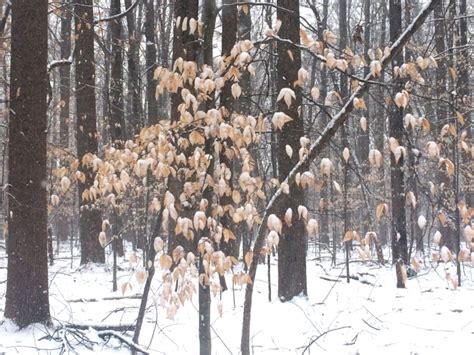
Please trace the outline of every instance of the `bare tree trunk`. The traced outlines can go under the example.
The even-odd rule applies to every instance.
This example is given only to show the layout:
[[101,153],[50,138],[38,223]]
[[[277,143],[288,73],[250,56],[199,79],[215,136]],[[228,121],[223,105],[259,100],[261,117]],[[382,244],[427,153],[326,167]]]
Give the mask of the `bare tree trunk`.
[[[307,295],[306,274],[306,241],[304,221],[298,217],[298,206],[305,204],[303,191],[299,188],[292,188],[285,203],[280,206],[278,214],[283,221],[287,207],[293,210],[292,226],[284,226],[278,249],[278,295],[281,301],[287,301],[301,294]],[[295,153],[300,149],[299,139],[304,135],[303,118],[298,111],[302,103],[302,93],[300,87],[293,87],[293,83],[298,80],[298,71],[301,67],[301,51],[283,42],[278,42],[277,49],[278,92],[283,89],[288,88],[294,89],[296,97],[292,102],[290,108],[281,100],[278,104],[278,110],[291,117],[292,121],[286,124],[279,136],[278,153],[279,178],[282,182],[298,161],[298,153],[289,158],[286,152],[286,145],[290,145]],[[279,34],[282,38],[286,38],[296,44],[300,44],[299,25],[299,0],[280,0],[276,3],[280,7],[277,11],[277,16],[282,22]],[[292,12],[285,11],[280,8],[288,9]],[[289,51],[293,52],[291,58]]]
[[[80,160],[86,153],[97,154],[98,150],[96,118],[95,75],[94,46],[93,0],[80,0],[75,3],[76,23],[76,49],[81,55],[76,57],[75,73],[76,83],[76,90],[77,127],[76,132],[78,156]],[[84,191],[88,189],[93,185],[94,175],[91,167],[83,165],[81,169],[85,176],[85,182],[78,182],[79,198],[81,202],[79,226],[81,246],[81,265],[89,262],[104,263],[105,259],[104,251],[99,242],[98,237],[101,230],[101,215],[98,209],[88,205],[82,198]]]
[[[60,83],[60,104],[61,108],[60,115],[60,143],[61,147],[66,149],[69,148],[69,127],[73,122],[70,112],[71,77],[71,67],[68,65],[63,65],[59,67]],[[70,5],[70,0],[63,0],[63,5],[64,9],[62,13],[61,22],[61,43],[60,47],[61,59],[66,59],[70,58],[71,54],[72,11],[73,11],[72,5]],[[69,218],[68,213],[61,211],[55,220],[56,224],[58,251],[60,242],[66,240],[69,234]]]
[[[397,161],[393,152],[390,153],[391,169],[391,197],[392,205],[391,209],[392,219],[392,228],[391,243],[392,247],[393,263],[397,263],[397,268],[401,261],[404,265],[408,265],[408,255],[405,204],[405,188],[403,167],[405,158],[402,154],[397,163]],[[402,11],[401,0],[390,0],[389,6],[390,18],[390,39],[393,44],[402,32]],[[403,108],[399,108],[392,102],[390,109],[390,118],[389,131],[390,137],[396,138],[401,146],[403,138]],[[392,92],[392,98],[403,89],[400,79],[395,79],[394,88]],[[399,66],[403,63],[402,53],[398,53],[392,60],[392,67]],[[400,272],[397,272],[397,287],[404,288],[405,284]]]
[[[359,124],[357,130],[358,131],[357,148],[356,152],[358,161],[362,167],[362,175],[365,177],[370,175],[370,165],[368,164],[368,160],[370,140],[370,131],[375,129],[371,115],[370,97],[367,97],[367,109],[364,114],[367,120],[367,128],[365,132]],[[372,19],[371,18],[371,4],[372,0],[364,0],[364,39],[363,37],[364,45],[364,53],[367,63],[371,63],[367,54],[370,48],[371,40]],[[365,235],[369,229],[374,228],[370,224],[370,209],[361,209],[362,225],[362,235]],[[370,70],[368,66],[364,69],[364,75],[368,74]],[[377,132],[378,135],[383,135],[383,132]],[[372,205],[369,201],[369,204],[372,208]]]
[[[459,85],[459,95],[466,110],[465,115],[465,122],[473,122],[472,118],[473,116],[472,111],[469,110],[469,105],[472,101],[472,90],[470,86],[470,73],[472,73],[472,59],[469,61],[468,36],[468,19],[467,0],[460,0],[460,15],[461,17],[459,21],[460,35],[460,44],[461,50],[458,57]],[[463,187],[466,192],[466,201],[467,206],[474,207],[474,185],[468,183],[469,175],[465,176],[465,182]],[[474,126],[472,123],[466,130],[468,139],[472,139]],[[463,165],[468,166],[470,161],[468,154],[466,157],[461,159]],[[472,167],[471,169],[467,169],[469,174],[473,174]]]
[[[347,200],[347,192],[350,186],[350,178],[348,168],[349,160],[343,162],[344,187],[343,210],[343,230],[341,235],[344,235],[351,228],[350,223],[350,212]],[[347,0],[341,0],[339,3],[339,12],[340,48],[343,52],[348,45],[347,11]],[[349,284],[350,281],[349,256],[352,245],[351,241],[345,241],[346,271],[346,279]],[[342,98],[346,101],[348,94],[348,87],[347,76],[341,73],[340,80],[340,89]],[[342,141],[343,148],[349,148],[349,138],[348,124],[343,124],[341,131]],[[339,244],[337,237],[338,233],[333,233],[333,263],[336,264],[336,245]]]
[[[212,350],[211,327],[211,305],[210,284],[206,284],[201,281],[198,286],[199,310],[199,329],[200,355],[211,355]],[[215,24],[217,12],[216,0],[205,0],[203,5],[202,20],[204,24],[204,35],[202,49],[204,64],[212,68],[213,60],[213,39],[215,28]],[[209,203],[206,213],[207,216],[210,216],[212,212],[212,204],[214,193],[214,188],[209,186],[203,191],[203,196]],[[205,153],[211,156],[213,155],[213,139],[207,138],[204,149]],[[205,253],[200,253],[199,264],[199,275],[206,272],[204,265]],[[214,171],[212,162],[205,173],[212,177]],[[211,102],[207,101],[202,104],[204,111],[211,109]],[[203,232],[206,237],[210,237],[210,231],[207,227]]]
[[[122,24],[120,19],[111,21],[110,25],[111,37],[112,56],[111,73],[110,88],[109,92],[111,97],[110,104],[111,104],[110,117],[110,135],[112,144],[120,147],[123,143],[125,139],[126,131],[124,115],[123,94],[123,66],[122,43]],[[121,13],[121,0],[111,0],[110,11],[111,17]]]
[[[134,12],[133,11],[128,13],[126,17],[128,32],[128,41],[129,45],[127,53],[128,79],[128,90],[131,95],[130,102],[130,109],[127,117],[128,127],[128,137],[132,137],[140,131],[141,127],[143,127],[142,116],[143,115],[141,101],[139,71],[139,56],[138,52],[140,41],[140,36],[136,28],[136,24]],[[125,5],[128,9],[132,4],[131,0],[125,0]]]
[[10,115],[9,126],[9,173],[8,177],[9,189],[9,210],[8,217],[9,233],[7,242],[8,246],[8,263],[5,317],[12,320],[22,328],[34,323],[48,323],[50,319],[48,291],[47,216],[47,193],[45,183],[47,176],[47,100],[48,82],[47,65],[48,43],[47,39],[48,23],[48,1],[17,0],[12,3]]
[[157,66],[156,64],[157,56],[155,37],[155,13],[154,0],[146,0],[145,9],[145,23],[144,23],[146,47],[146,78],[147,82],[146,86],[147,110],[148,124],[150,125],[158,123],[158,105],[155,96],[156,83],[153,81],[154,72]]
[[[110,105],[110,135],[112,147],[122,148],[126,138],[126,129],[124,113],[123,86],[123,66],[122,43],[122,26],[121,19],[111,21],[110,31],[111,31],[112,58],[110,88],[109,92],[111,96]],[[113,244],[114,260],[115,262],[117,255],[123,257],[124,253],[123,240],[119,233],[123,224],[121,216],[117,211],[112,211],[113,224],[112,231],[114,240]],[[111,0],[111,17],[121,13],[121,0]],[[115,264],[114,262],[114,273],[116,271]]]
[[[321,191],[320,198],[320,204],[319,204],[321,216],[320,231],[320,242],[329,245],[329,233],[329,218],[330,192],[329,194],[330,187],[326,182]],[[318,27],[318,36],[323,39],[323,34],[327,27],[328,17],[329,0],[323,0],[323,17],[321,22]],[[327,88],[328,84],[327,75],[327,70],[325,66],[321,71],[321,83],[320,87],[321,97],[321,101],[324,102],[327,96]],[[323,127],[327,124],[328,119],[327,115],[322,111],[322,125]],[[324,153],[329,155],[329,149]]]
[[[222,42],[221,40],[222,54],[224,58],[230,55],[231,51],[237,40],[237,17],[238,15],[236,6],[224,6],[222,13]],[[237,240],[229,240],[226,244],[224,241],[222,248],[226,255],[231,255],[237,258],[239,257],[239,237],[231,217],[226,213],[221,219],[221,223],[223,227],[231,230],[237,236]],[[232,81],[226,81],[222,90],[220,97],[220,105],[225,108],[226,114],[224,118],[228,123],[230,120],[230,116],[233,110],[234,102],[231,91]],[[224,164],[230,170],[231,175],[228,181],[228,185],[232,190],[233,186],[234,168],[233,160],[228,158],[224,151],[219,154],[219,160],[220,164]],[[219,198],[221,206],[233,205],[231,196],[224,195]],[[224,5],[233,3],[233,0],[223,0]],[[225,143],[231,148],[232,142],[229,138]]]
[[[63,65],[59,67],[60,79],[60,99],[62,108],[60,114],[60,143],[62,147],[67,148],[69,147],[69,125],[71,124],[70,109],[70,73],[71,69],[69,65]],[[61,54],[61,59],[68,59],[71,55],[71,41],[72,19],[72,8],[69,4],[71,0],[63,0],[64,11],[63,11],[61,19],[61,46],[60,50]]]

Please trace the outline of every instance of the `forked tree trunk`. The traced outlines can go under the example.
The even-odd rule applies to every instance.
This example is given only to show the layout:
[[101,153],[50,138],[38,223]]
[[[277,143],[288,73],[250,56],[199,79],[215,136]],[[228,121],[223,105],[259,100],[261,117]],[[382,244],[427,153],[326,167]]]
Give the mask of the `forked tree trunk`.
[[8,248],[8,263],[5,317],[12,320],[22,328],[34,323],[48,323],[50,318],[48,292],[47,225],[47,194],[45,182],[47,178],[47,94],[48,84],[47,63],[48,43],[47,39],[48,17],[48,1],[17,0],[12,3],[10,112],[8,145],[9,151],[9,210],[8,217],[9,233],[7,242]]

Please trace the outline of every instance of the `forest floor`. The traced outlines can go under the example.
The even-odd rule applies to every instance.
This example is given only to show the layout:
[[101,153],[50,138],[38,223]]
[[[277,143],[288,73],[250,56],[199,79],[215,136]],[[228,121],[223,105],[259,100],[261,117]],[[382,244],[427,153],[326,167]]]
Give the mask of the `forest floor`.
[[[351,283],[346,283],[343,253],[337,257],[342,262],[333,268],[328,257],[316,262],[313,256],[308,257],[308,297],[298,297],[287,303],[281,303],[276,296],[277,267],[275,258],[271,264],[272,302],[268,300],[267,265],[259,265],[253,301],[251,332],[251,351],[255,354],[394,354],[446,354],[454,350],[469,353],[474,341],[474,277],[471,266],[467,264],[463,266],[462,287],[455,289],[445,278],[447,267],[454,276],[453,266],[428,262],[416,276],[408,280],[407,289],[396,289],[395,270],[390,266],[381,267],[371,262],[353,261],[350,265]],[[112,292],[112,273],[110,267],[91,265],[79,268],[79,257],[75,257],[72,264],[66,249],[61,253],[50,270],[50,298],[53,327],[34,325],[19,331],[8,321],[3,321],[3,311],[5,306],[6,266],[5,251],[0,245],[0,354],[59,354],[64,344],[66,353],[90,354],[94,353],[113,354],[130,354],[128,347],[115,339],[105,342],[93,329],[57,331],[62,325],[134,325],[140,300],[136,295],[141,293],[143,288],[136,280],[127,258],[120,261],[119,292]],[[166,312],[157,302],[150,301],[139,343],[152,354],[199,354],[197,294],[193,299],[178,310],[174,320],[167,319]],[[213,354],[239,354],[244,290],[238,287],[222,293],[223,316],[218,316],[217,299],[213,299],[211,318],[212,322]],[[153,298],[158,300],[161,283],[158,276],[153,283]],[[133,288],[122,295],[120,284],[130,282]],[[133,333],[123,334],[130,339]],[[227,279],[230,285],[231,275]]]

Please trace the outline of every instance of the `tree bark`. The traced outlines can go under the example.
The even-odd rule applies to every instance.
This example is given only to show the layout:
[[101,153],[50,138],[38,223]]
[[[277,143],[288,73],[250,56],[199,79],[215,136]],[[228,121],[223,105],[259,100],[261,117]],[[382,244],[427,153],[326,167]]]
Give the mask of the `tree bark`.
[[[359,124],[357,130],[358,131],[357,146],[356,155],[357,153],[357,158],[362,167],[362,175],[365,177],[370,175],[370,166],[368,162],[370,139],[369,137],[371,129],[374,129],[371,114],[370,97],[366,98],[367,109],[364,113],[367,120],[367,129],[364,131]],[[367,55],[371,42],[371,29],[372,25],[371,12],[371,0],[364,0],[364,39],[363,37],[364,45],[364,52],[367,63],[371,63]],[[373,227],[370,222],[371,218],[369,209],[365,209],[361,209],[362,225],[362,231],[361,235],[364,235]],[[367,76],[370,70],[368,66],[364,70],[364,75]],[[376,132],[379,134],[383,134],[383,132]]]
[[[70,109],[70,73],[71,69],[69,65],[63,65],[59,67],[60,81],[60,99],[62,108],[60,114],[60,141],[61,147],[68,148],[69,146],[69,125],[71,124]],[[63,0],[64,11],[63,11],[61,19],[61,44],[60,49],[61,55],[61,59],[68,59],[71,55],[71,42],[72,20],[72,8],[70,4],[70,0]]]
[[48,43],[47,39],[48,17],[48,0],[17,0],[12,3],[11,52],[11,81],[10,92],[9,149],[9,211],[8,215],[9,233],[7,242],[8,248],[8,262],[5,318],[11,319],[22,328],[34,323],[48,323],[50,318],[48,292],[47,225],[47,193],[46,189],[47,169],[47,100],[48,82],[47,65]]
[[[60,115],[60,133],[59,135],[61,148],[69,149],[69,136],[70,134],[69,127],[73,122],[70,112],[71,78],[71,69],[70,65],[61,65],[59,68],[60,82],[60,104],[61,108]],[[61,42],[60,47],[61,59],[65,60],[71,57],[71,52],[72,12],[73,9],[70,0],[63,0],[63,10],[61,20]],[[69,221],[70,217],[63,207],[55,220],[57,234],[58,252],[59,250],[59,244],[61,240],[67,240],[67,236],[69,235]]]
[[[326,182],[321,191],[319,208],[321,216],[320,239],[321,243],[327,244],[329,247],[329,213],[330,197],[329,190],[330,188]],[[323,17],[321,22],[318,26],[318,34],[319,38],[323,38],[323,34],[327,27],[329,0],[323,0]],[[321,101],[324,102],[327,96],[327,89],[328,85],[327,74],[327,69],[325,66],[321,71],[320,85]],[[326,126],[329,117],[323,112],[321,112],[322,127]],[[323,153],[327,156],[329,155],[329,150],[327,150]]]
[[79,198],[83,203],[80,209],[80,217],[79,224],[81,251],[81,265],[89,262],[104,263],[105,259],[104,251],[99,242],[98,237],[101,230],[101,215],[99,210],[92,205],[88,205],[82,200],[83,192],[93,186],[94,174],[91,167],[82,164],[82,158],[86,153],[97,154],[98,148],[96,118],[95,75],[94,46],[93,9],[93,0],[78,0],[75,6],[76,20],[76,49],[79,54],[76,58],[75,73],[76,108],[77,112],[76,125],[77,151],[85,178],[84,183],[78,181]]
[[[110,129],[110,135],[112,144],[120,147],[125,139],[126,131],[124,115],[123,94],[123,74],[122,35],[122,24],[120,19],[111,21],[110,25],[111,35],[112,58],[111,73],[110,88],[109,92],[111,96]],[[121,13],[121,0],[111,0],[110,11],[111,16],[113,16]]]
[[148,124],[150,125],[158,123],[158,104],[155,95],[156,84],[153,79],[154,73],[156,67],[157,53],[155,39],[155,13],[154,0],[146,0],[145,9],[145,21],[144,25],[146,46],[146,51],[145,55],[146,63],[146,79],[147,81],[146,88]]
[[[129,45],[127,53],[128,79],[128,90],[131,95],[129,108],[127,117],[128,127],[128,137],[133,137],[136,133],[137,135],[143,125],[142,118],[142,111],[140,90],[139,67],[139,55],[138,53],[140,37],[136,29],[136,24],[134,12],[132,11],[127,14],[126,18],[128,33],[128,41]],[[125,5],[128,9],[132,4],[131,0],[125,0]]]
[[[408,263],[407,233],[406,226],[405,199],[405,188],[403,167],[404,165],[404,156],[402,155],[397,163],[394,152],[390,153],[391,200],[392,232],[391,236],[392,254],[393,258],[392,262],[395,263],[401,260],[406,266]],[[402,11],[401,0],[390,0],[389,6],[390,20],[390,39],[393,44],[397,40],[402,32]],[[402,145],[403,137],[403,108],[398,108],[393,101],[390,107],[389,126],[389,136],[398,140],[399,144]],[[393,57],[392,64],[392,68],[403,65],[403,59],[401,51]],[[403,89],[402,83],[399,79],[395,79],[394,86],[392,93],[392,98]],[[397,271],[397,287],[405,287],[404,282]]]
[[[281,205],[278,211],[278,215],[283,221],[287,207],[293,210],[292,226],[284,226],[278,249],[278,295],[281,301],[287,301],[300,294],[307,295],[306,272],[306,241],[304,221],[298,217],[298,206],[304,206],[304,193],[300,188],[292,187],[285,203]],[[304,135],[303,118],[299,113],[302,102],[302,95],[301,86],[294,87],[293,83],[298,80],[298,71],[301,67],[301,51],[283,42],[277,42],[277,65],[278,79],[277,84],[278,92],[285,88],[292,88],[295,92],[296,97],[289,108],[282,99],[278,104],[278,110],[291,117],[292,121],[286,124],[279,136],[278,155],[279,178],[282,182],[298,161],[298,152],[300,148],[299,138]],[[288,39],[296,44],[300,44],[299,25],[299,0],[278,0],[277,17],[283,22],[279,31],[280,37]],[[295,153],[290,159],[286,152],[286,145],[290,145]],[[286,9],[292,12],[285,11],[280,8]],[[292,59],[288,52],[292,52]]]
[[[235,45],[237,38],[237,8],[234,6],[224,6],[222,13],[222,40],[221,44],[223,57],[229,56],[234,45]],[[237,240],[231,240],[223,245],[223,249],[226,255],[232,255],[237,258],[239,257],[239,252],[240,246],[238,233],[235,233],[234,224],[231,217],[226,213],[221,219],[221,223],[224,228],[231,229],[237,237]],[[226,116],[224,116],[226,121],[230,121],[230,116],[233,110],[234,102],[231,91],[232,81],[226,81],[222,90],[220,97],[220,105],[225,108]],[[231,172],[231,176],[228,182],[230,188],[233,188],[234,165],[232,159],[228,159],[224,151],[219,154],[219,162],[227,167]],[[223,195],[225,196],[220,197],[220,203],[223,207],[227,205],[232,205],[233,203],[231,196]],[[223,0],[223,4],[230,4],[234,2],[234,0]],[[229,138],[226,142],[228,148],[230,148],[232,143]]]

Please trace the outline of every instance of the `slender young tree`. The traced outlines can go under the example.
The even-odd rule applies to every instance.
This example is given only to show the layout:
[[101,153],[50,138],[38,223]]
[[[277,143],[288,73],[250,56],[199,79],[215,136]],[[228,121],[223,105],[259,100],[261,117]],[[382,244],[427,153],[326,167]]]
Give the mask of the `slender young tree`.
[[[329,216],[328,212],[330,197],[329,188],[326,184],[321,191],[320,198],[321,227],[320,234],[320,238],[321,242],[329,245]],[[319,38],[323,38],[323,34],[327,27],[328,20],[328,16],[329,0],[323,0],[322,18],[318,25],[318,34]],[[325,67],[321,69],[320,77],[321,97],[321,101],[324,102],[327,96],[328,91],[327,89],[328,85],[328,81],[327,68]],[[328,120],[328,116],[323,112],[321,113],[322,119],[321,118],[323,128]],[[324,156],[328,156],[329,152],[329,149],[325,149]]]
[[[212,351],[211,326],[211,300],[210,285],[200,281],[198,288],[199,310],[199,322],[200,355],[211,355]],[[202,20],[204,24],[204,35],[202,49],[203,64],[212,68],[213,60],[213,38],[214,34],[216,17],[217,13],[216,0],[205,0],[203,5]],[[203,193],[203,198],[209,201],[213,201],[214,191],[213,187],[208,186]],[[204,147],[206,154],[213,154],[213,141],[208,139]],[[201,253],[199,263],[199,274],[205,274],[204,257]],[[208,111],[213,103],[209,100],[203,104],[203,110]],[[205,215],[210,216],[212,212],[212,205],[210,202]],[[213,175],[213,164],[206,170],[210,177]],[[206,228],[204,231],[209,238],[210,236],[210,229]]]
[[92,167],[86,164],[82,164],[82,158],[88,153],[97,154],[98,148],[96,118],[95,75],[94,46],[93,0],[78,0],[75,5],[76,50],[78,54],[75,58],[75,74],[76,108],[77,112],[76,123],[77,152],[81,163],[81,169],[86,179],[78,182],[79,197],[82,205],[80,209],[79,227],[81,246],[81,265],[89,262],[104,263],[105,259],[104,249],[100,245],[98,238],[102,223],[100,211],[92,204],[88,204],[88,200],[84,199],[86,190],[93,186],[94,178]]
[[[285,203],[280,205],[278,213],[282,221],[288,207],[292,209],[292,226],[284,226],[278,249],[278,295],[281,301],[287,301],[300,294],[307,294],[306,273],[306,245],[304,221],[298,217],[298,206],[304,205],[304,195],[302,189],[292,187]],[[277,51],[278,93],[283,89],[293,89],[296,97],[292,101],[290,107],[282,100],[278,103],[278,110],[293,118],[279,135],[278,150],[278,165],[279,177],[282,182],[298,161],[298,154],[293,154],[291,159],[286,152],[286,145],[291,146],[294,152],[298,152],[300,148],[299,138],[304,135],[303,118],[300,114],[300,107],[302,103],[302,96],[301,87],[292,85],[298,80],[298,72],[301,67],[301,51],[285,42],[278,42]],[[277,18],[282,22],[279,32],[280,37],[288,39],[295,44],[300,44],[299,26],[299,0],[278,0]]]
[[[397,287],[404,288],[405,286],[401,270],[402,265],[408,265],[408,259],[407,235],[406,224],[405,201],[405,193],[404,174],[403,170],[404,160],[403,153],[397,161],[393,148],[390,154],[391,190],[391,194],[392,206],[391,210],[392,218],[392,229],[391,240],[393,261],[397,266]],[[402,11],[401,0],[390,0],[389,6],[390,20],[390,39],[392,43],[396,41],[402,32]],[[390,108],[389,129],[390,138],[396,139],[400,145],[402,145],[403,133],[403,107],[399,107],[393,102]],[[403,65],[403,56],[401,52],[392,59],[392,68]],[[401,79],[395,79],[395,83],[392,95],[394,97],[403,90]]]
[[34,323],[47,323],[50,319],[48,294],[47,223],[47,92],[48,84],[47,63],[48,43],[47,39],[48,17],[48,0],[19,0],[12,3],[10,112],[8,145],[9,151],[9,209],[8,218],[9,232],[7,244],[8,254],[8,272],[5,311],[5,317],[12,320],[21,327]]
[[[69,128],[73,121],[71,115],[70,99],[71,89],[71,65],[62,65],[59,67],[60,83],[60,100],[61,104],[60,119],[60,135],[59,135],[61,147],[66,149],[69,148],[69,138],[70,132]],[[63,0],[63,10],[61,16],[61,42],[60,47],[61,59],[68,59],[71,55],[72,16],[72,5],[70,4],[70,0]],[[58,249],[59,251],[59,241],[67,239],[67,235],[70,234],[70,218],[67,213],[61,211],[56,219]]]
[[[368,176],[370,172],[370,167],[368,163],[369,148],[370,142],[369,133],[372,128],[373,130],[373,125],[370,108],[370,100],[368,96],[367,101],[367,109],[364,114],[367,120],[367,128],[364,130],[359,124],[357,130],[357,158],[362,167],[363,176]],[[372,27],[371,10],[371,0],[364,0],[363,4],[364,18],[363,47],[366,61],[370,64],[370,60],[367,54],[371,45],[371,31]],[[374,227],[370,223],[371,218],[369,209],[363,209],[360,211],[362,219],[362,235],[364,235],[369,229]],[[369,74],[370,68],[366,67],[364,71],[365,76]]]
[[[111,21],[110,29],[111,35],[112,57],[110,83],[110,88],[109,92],[111,96],[110,103],[110,140],[113,146],[118,147],[122,147],[126,138],[126,131],[124,110],[123,89],[123,71],[122,34],[123,32],[121,18]],[[116,258],[116,252],[121,258],[124,254],[123,240],[119,234],[119,232],[123,224],[121,216],[116,210],[112,214],[112,225],[114,258]],[[111,16],[117,15],[121,13],[121,0],[111,0],[110,5],[110,10]]]

